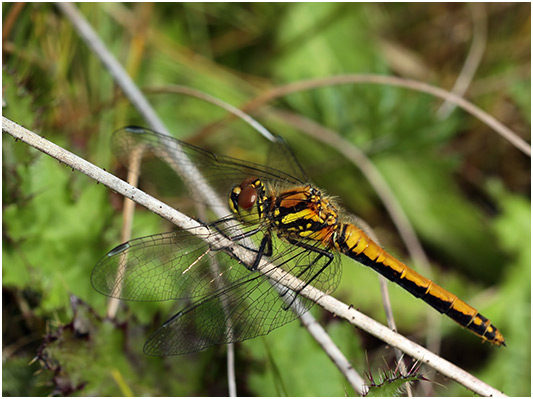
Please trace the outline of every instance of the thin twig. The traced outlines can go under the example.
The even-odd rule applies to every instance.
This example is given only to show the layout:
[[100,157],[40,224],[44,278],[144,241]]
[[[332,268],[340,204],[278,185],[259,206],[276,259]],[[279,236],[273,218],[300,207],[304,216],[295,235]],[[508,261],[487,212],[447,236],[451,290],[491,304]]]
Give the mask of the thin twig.
[[[469,52],[466,58],[461,71],[451,91],[455,95],[459,97],[463,97],[471,82],[475,74],[480,63],[486,47],[487,33],[487,22],[485,8],[482,3],[469,3],[468,5],[472,15],[473,29],[473,38]],[[438,118],[445,119],[455,108],[454,104],[446,100],[437,111]]]
[[115,81],[119,85],[136,109],[147,122],[149,126],[161,133],[169,135],[168,129],[157,115],[152,107],[119,62],[115,58],[108,50],[104,43],[98,36],[87,21],[79,12],[73,3],[59,2],[55,4],[65,15],[71,22],[74,28],[89,47],[100,59]]
[[[231,342],[227,344],[227,367],[228,389],[228,397],[237,397],[236,379],[235,370],[235,344]],[[219,262],[214,258],[209,257],[208,264],[209,262],[210,270],[217,291],[220,291],[224,289],[223,282],[216,277],[222,275]],[[221,306],[225,316],[226,332],[226,336],[232,336],[233,332],[233,323],[231,314],[228,307],[228,299],[225,295],[220,297]],[[206,205],[199,202],[195,203],[195,208],[200,219],[201,220],[207,220],[207,212]]]
[[[247,250],[187,216],[85,160],[54,144],[4,117],[2,117],[2,131],[30,145],[112,189],[118,193],[129,198],[181,228],[190,229],[190,233],[198,233],[200,238],[204,240],[214,248],[225,248],[247,263],[252,263],[255,258],[255,252]],[[347,320],[354,325],[411,356],[427,364],[444,375],[456,381],[478,394],[486,396],[505,396],[503,393],[491,387],[458,367],[434,354],[421,346],[396,333],[374,320],[343,303],[308,285],[301,291],[301,295],[314,301],[328,311]],[[269,270],[269,278],[291,289],[301,287],[302,281],[281,271],[262,258],[258,271]]]
[[[127,179],[128,183],[137,188],[141,161],[143,153],[146,147],[142,144],[139,144],[129,155],[129,163]],[[135,203],[126,197],[125,196],[123,204],[123,216],[121,234],[120,234],[122,243],[130,240],[135,208]],[[115,292],[108,302],[106,316],[111,319],[114,319],[120,302],[118,293],[122,290],[122,280],[117,278],[125,273],[119,270],[116,275],[117,279],[114,290]],[[127,253],[123,253],[118,267],[122,269],[126,267]]]
[[18,18],[23,9],[27,4],[23,2],[18,2],[13,4],[9,10],[5,15],[5,18],[3,19],[2,36],[2,42],[6,41],[6,39],[10,36],[12,29],[15,25]]
[[228,389],[228,397],[237,397],[236,375],[235,372],[235,345],[232,343],[227,343],[227,367]]
[[319,344],[337,367],[344,375],[354,389],[359,395],[363,395],[365,383],[362,378],[353,367],[328,334],[324,330],[322,326],[315,319],[310,312],[305,312],[300,318],[301,322],[307,329],[311,335]]
[[483,122],[506,140],[525,154],[531,157],[531,146],[517,134],[490,115],[479,108],[470,102],[443,89],[422,82],[390,76],[367,74],[354,74],[350,75],[341,75],[300,81],[277,87],[262,94],[241,108],[244,112],[251,112],[276,98],[290,94],[315,88],[328,87],[336,85],[355,84],[376,84],[396,86],[427,93],[443,99],[455,104]]

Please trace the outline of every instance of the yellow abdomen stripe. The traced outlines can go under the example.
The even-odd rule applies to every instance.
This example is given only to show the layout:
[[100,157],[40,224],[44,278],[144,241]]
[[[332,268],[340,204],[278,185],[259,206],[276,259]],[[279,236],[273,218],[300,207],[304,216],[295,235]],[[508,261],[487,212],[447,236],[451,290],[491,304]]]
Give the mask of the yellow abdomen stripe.
[[355,260],[374,269],[388,279],[404,288],[416,297],[420,298],[437,310],[484,339],[498,346],[505,345],[505,340],[497,328],[486,318],[479,314],[477,310],[446,290],[416,272],[398,260],[372,241],[363,231],[351,224],[342,224],[338,230],[334,242],[336,249]]

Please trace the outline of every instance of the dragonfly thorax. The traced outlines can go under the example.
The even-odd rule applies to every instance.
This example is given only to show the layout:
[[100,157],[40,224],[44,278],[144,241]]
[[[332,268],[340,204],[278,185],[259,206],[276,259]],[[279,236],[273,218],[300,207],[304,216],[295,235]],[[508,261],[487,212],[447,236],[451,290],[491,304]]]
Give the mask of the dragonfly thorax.
[[277,196],[273,209],[273,219],[274,225],[278,228],[278,232],[281,236],[290,237],[294,239],[305,238],[321,242],[326,246],[330,246],[334,234],[338,227],[338,211],[335,205],[329,200],[316,188],[308,186],[294,188],[281,193]]
[[264,185],[260,179],[253,177],[245,179],[240,185],[233,187],[229,197],[229,206],[232,212],[244,223],[256,223],[264,219],[266,215],[266,209],[269,199],[266,194],[266,190]]

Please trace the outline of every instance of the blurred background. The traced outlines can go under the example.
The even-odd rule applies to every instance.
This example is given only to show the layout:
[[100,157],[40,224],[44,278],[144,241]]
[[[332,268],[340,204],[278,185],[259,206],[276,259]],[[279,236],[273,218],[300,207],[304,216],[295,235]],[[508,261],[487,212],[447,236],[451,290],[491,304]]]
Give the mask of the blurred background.
[[[387,250],[475,307],[503,332],[508,347],[496,349],[437,313],[436,328],[428,324],[427,313],[437,312],[394,285],[389,286],[398,332],[423,345],[431,334],[442,356],[510,396],[530,396],[531,310],[530,158],[495,133],[491,128],[461,109],[443,108],[443,100],[421,92],[363,80],[359,83],[309,89],[257,104],[248,111],[271,131],[284,137],[313,181],[337,198],[346,210],[368,221]],[[456,4],[282,4],[254,3],[79,4],[81,12],[147,97],[174,136],[214,152],[257,161],[265,160],[268,142],[248,125],[234,121],[213,127],[227,112],[209,104],[176,92],[175,84],[191,87],[240,107],[285,85],[307,79],[350,74],[378,74],[417,80],[450,90],[461,80],[468,100],[530,142],[531,5],[526,3]],[[104,320],[107,299],[92,289],[89,276],[96,262],[120,241],[122,199],[110,190],[5,134],[2,138],[3,236],[2,245],[3,329],[3,395],[158,396],[227,396],[225,347],[215,347],[196,354],[170,358],[150,358],[142,354],[143,340],[176,310],[172,303],[122,304],[114,322]],[[3,115],[122,178],[126,173],[111,152],[109,142],[112,131],[127,124],[147,125],[59,9],[50,4],[3,3]],[[355,394],[349,384],[297,320],[269,335],[236,345],[237,389],[240,396],[341,396]],[[332,137],[341,137],[364,153],[381,173],[412,224],[429,258],[430,270],[422,271],[412,260],[381,199],[360,169],[341,154]],[[381,369],[395,368],[394,352],[378,340],[317,308],[314,313],[360,374],[369,370],[378,381]],[[334,296],[385,324],[377,273],[348,260],[343,264],[343,279]],[[415,393],[442,396],[473,395],[468,390],[424,368],[424,377],[439,384],[414,385]],[[172,230],[170,225],[144,209],[136,209],[132,236],[136,237]],[[187,210],[191,200],[186,192],[169,186],[159,197],[181,210]],[[151,190],[158,176],[147,176],[140,186]]]

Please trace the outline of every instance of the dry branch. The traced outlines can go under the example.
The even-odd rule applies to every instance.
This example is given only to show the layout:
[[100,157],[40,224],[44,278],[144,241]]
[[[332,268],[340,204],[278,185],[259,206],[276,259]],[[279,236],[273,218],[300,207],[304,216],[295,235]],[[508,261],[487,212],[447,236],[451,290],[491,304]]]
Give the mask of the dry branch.
[[[479,395],[488,396],[505,396],[504,394],[451,363],[377,322],[353,308],[318,290],[308,285],[300,294],[315,301],[326,310],[345,319],[355,326],[367,332],[388,344],[399,349],[414,358],[430,366],[447,377],[456,381]],[[98,167],[41,137],[2,116],[2,131],[32,146],[58,160],[66,165],[83,173],[100,183],[143,206],[181,228],[195,229],[199,232],[207,228],[195,220],[185,215]],[[212,231],[204,231],[201,238],[209,237],[209,244],[215,246],[224,246],[232,249],[243,260],[254,258],[255,254],[237,245]],[[289,287],[298,282],[279,273],[270,275],[270,277]],[[269,266],[268,262],[262,259],[259,270]]]

